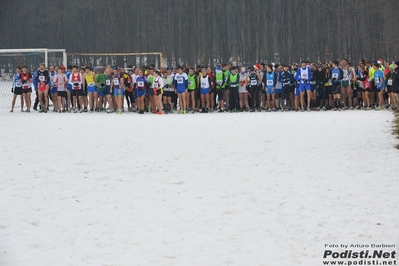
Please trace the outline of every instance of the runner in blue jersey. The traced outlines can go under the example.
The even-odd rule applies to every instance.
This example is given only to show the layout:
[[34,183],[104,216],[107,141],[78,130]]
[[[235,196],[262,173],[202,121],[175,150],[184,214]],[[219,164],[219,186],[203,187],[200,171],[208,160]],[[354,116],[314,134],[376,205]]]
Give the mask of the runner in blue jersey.
[[183,72],[183,67],[179,66],[178,69],[178,73],[174,76],[174,80],[175,92],[177,93],[180,106],[179,114],[186,114],[187,104],[186,99],[188,98],[186,97],[188,82],[188,78],[187,74]]

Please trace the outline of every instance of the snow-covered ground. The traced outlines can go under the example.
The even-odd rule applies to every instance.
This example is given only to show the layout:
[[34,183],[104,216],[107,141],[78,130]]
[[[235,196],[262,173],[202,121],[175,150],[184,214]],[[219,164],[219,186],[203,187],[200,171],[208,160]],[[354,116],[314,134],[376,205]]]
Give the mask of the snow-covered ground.
[[314,112],[162,115],[112,114],[97,113],[69,114],[10,113],[4,108],[0,113],[0,266],[153,265],[264,265],[268,266],[321,265],[325,244],[362,244],[381,243],[398,245],[399,221],[398,203],[399,151],[393,147],[398,142],[392,134],[392,113],[385,111]]

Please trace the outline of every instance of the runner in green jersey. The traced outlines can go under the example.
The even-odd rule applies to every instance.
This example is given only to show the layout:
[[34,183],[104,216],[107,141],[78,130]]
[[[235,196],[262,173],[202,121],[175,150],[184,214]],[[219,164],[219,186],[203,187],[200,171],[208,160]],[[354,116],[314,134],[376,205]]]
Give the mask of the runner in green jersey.
[[188,78],[188,85],[187,102],[189,106],[190,104],[190,97],[191,99],[191,103],[192,113],[198,112],[198,110],[196,107],[196,98],[197,82],[197,78],[195,74],[194,70],[191,66],[189,69],[189,72],[187,76]]
[[105,81],[107,76],[101,68],[100,70],[99,68],[98,73],[96,76],[98,87],[98,106],[96,106],[97,108],[96,107],[97,112],[101,111],[105,111],[104,107],[103,109],[104,97],[105,97],[104,93],[105,87]]
[[219,111],[217,112],[224,112],[225,108],[224,107],[224,92],[226,84],[226,80],[223,72],[219,65],[215,69],[215,78],[217,99],[219,103]]
[[226,107],[227,111],[229,109],[230,93],[230,88],[228,84],[228,82],[230,75],[230,69],[228,64],[223,64],[223,71],[222,69],[225,79],[225,83],[226,83],[224,96],[225,96],[226,103]]

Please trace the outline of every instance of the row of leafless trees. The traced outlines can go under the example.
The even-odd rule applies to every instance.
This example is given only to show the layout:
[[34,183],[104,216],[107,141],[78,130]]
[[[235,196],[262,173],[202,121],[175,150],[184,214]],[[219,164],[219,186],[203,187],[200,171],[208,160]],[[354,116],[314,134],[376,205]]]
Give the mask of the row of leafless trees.
[[252,63],[256,61],[271,62],[297,62],[302,59],[318,61],[328,61],[338,58],[346,57],[353,61],[365,58],[375,60],[380,57],[390,61],[399,56],[399,0],[336,0],[332,1],[316,0],[157,0],[140,1],[136,0],[99,0],[53,1],[38,0],[34,1],[14,0],[12,1],[0,1],[0,48],[65,48],[69,52],[162,52],[168,64],[213,64],[217,62],[233,61],[239,63]]

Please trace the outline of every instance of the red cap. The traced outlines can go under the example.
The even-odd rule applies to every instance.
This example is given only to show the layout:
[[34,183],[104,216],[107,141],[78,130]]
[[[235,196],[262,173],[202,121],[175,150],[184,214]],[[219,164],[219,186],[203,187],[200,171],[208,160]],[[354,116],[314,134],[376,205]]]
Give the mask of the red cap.
[[65,70],[66,68],[66,67],[62,65],[61,64],[60,69]]
[[255,63],[254,68],[257,68],[259,71],[261,67],[260,64],[256,64]]

